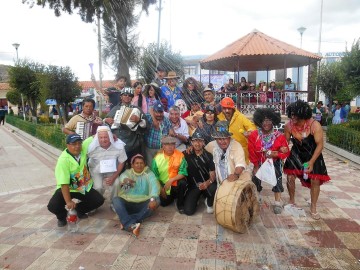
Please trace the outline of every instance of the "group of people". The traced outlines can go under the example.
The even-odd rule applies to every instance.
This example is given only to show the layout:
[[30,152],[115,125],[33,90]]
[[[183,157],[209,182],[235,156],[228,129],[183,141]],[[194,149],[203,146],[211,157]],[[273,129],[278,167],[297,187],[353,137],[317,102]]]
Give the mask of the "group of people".
[[[133,88],[123,87],[118,93],[118,102],[103,120],[94,114],[94,100],[84,99],[82,113],[73,117],[64,128],[67,147],[58,159],[55,171],[57,188],[48,205],[48,209],[57,216],[59,227],[66,226],[66,209],[76,208],[79,218],[87,218],[87,214],[100,207],[104,202],[105,191],[109,190],[111,207],[118,215],[122,228],[137,236],[140,232],[141,222],[152,214],[159,205],[165,207],[175,202],[180,214],[190,215],[195,214],[200,197],[205,196],[206,213],[214,213],[213,207],[216,190],[223,181],[253,181],[259,193],[262,189],[261,182],[255,175],[267,158],[273,159],[277,182],[273,189],[275,195],[274,214],[282,213],[281,194],[284,190],[282,183],[282,170],[288,175],[287,187],[289,191],[291,204],[295,203],[295,178],[298,177],[304,185],[311,188],[311,206],[310,211],[313,218],[319,219],[316,206],[321,184],[329,179],[321,152],[323,145],[322,129],[319,123],[312,119],[312,111],[309,105],[301,100],[290,105],[287,110],[289,121],[285,127],[285,135],[273,129],[280,123],[280,117],[274,110],[263,108],[255,111],[253,122],[240,112],[231,98],[225,97],[216,105],[214,90],[207,86],[203,91],[197,81],[191,77],[186,80],[182,89],[178,87],[176,73],[169,71],[166,77],[160,67],[159,75],[153,83],[145,86],[140,83],[135,83]],[[87,136],[76,134],[78,123],[92,124],[91,133]],[[307,171],[308,179],[304,177],[303,163],[308,163]],[[184,110],[175,104],[182,99],[185,103]],[[130,112],[126,120],[118,115],[125,111]],[[248,172],[250,161],[253,165],[253,176]],[[291,140],[294,146],[290,150],[287,142]],[[80,200],[76,204],[73,199]]]

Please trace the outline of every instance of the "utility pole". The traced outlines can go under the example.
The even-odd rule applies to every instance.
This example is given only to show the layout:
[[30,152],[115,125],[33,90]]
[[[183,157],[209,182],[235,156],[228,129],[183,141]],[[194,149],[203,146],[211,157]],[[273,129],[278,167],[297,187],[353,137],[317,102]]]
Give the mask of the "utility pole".
[[103,95],[102,90],[103,92],[102,85],[102,75],[103,77],[102,70],[102,54],[101,49],[102,51],[101,40],[101,23],[100,18],[101,20],[100,9],[97,14],[98,24],[98,44],[99,62],[99,84],[100,90],[99,109],[99,116],[100,118],[103,110]]
[[159,8],[158,25],[158,29],[157,46],[156,58],[156,62],[155,71],[156,69],[157,68],[159,64],[160,44],[160,32],[161,18],[162,2],[162,0],[159,0],[159,6],[158,10]]
[[[16,63],[17,65],[19,60],[18,57],[18,49],[20,45],[19,43],[13,43],[12,45],[15,47],[16,51]],[[26,120],[25,116],[25,112],[24,101],[23,94],[21,93],[22,106],[23,112],[23,117],[24,121]]]

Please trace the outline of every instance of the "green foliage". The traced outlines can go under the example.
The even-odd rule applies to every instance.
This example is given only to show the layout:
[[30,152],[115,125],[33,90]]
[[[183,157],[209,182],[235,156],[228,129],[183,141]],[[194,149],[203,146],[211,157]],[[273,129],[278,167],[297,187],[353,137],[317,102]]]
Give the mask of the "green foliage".
[[335,125],[329,125],[326,133],[327,141],[332,144],[345,150],[360,156],[360,121],[358,120],[356,121],[351,121],[343,124]]
[[[147,47],[142,50],[138,57],[136,67],[138,72],[138,76],[144,79],[145,82],[150,83],[154,79],[154,75],[156,71],[156,62],[157,48],[157,44],[151,42]],[[172,51],[171,47],[166,41],[159,46],[159,65],[163,66],[167,71],[175,71],[177,75],[181,77],[184,75],[184,71],[183,66],[184,66],[183,59],[180,53]]]
[[6,97],[9,102],[15,105],[21,104],[22,100],[21,102],[21,95],[19,91],[13,90],[11,90],[6,93]]
[[8,115],[6,119],[7,123],[8,123],[33,136],[61,150],[65,149],[66,147],[65,139],[65,135],[63,134],[59,125],[47,124],[38,124],[22,120],[22,118],[15,116]]
[[342,66],[344,74],[345,74],[347,90],[354,97],[360,95],[360,39],[358,39],[352,46],[351,50],[346,52],[344,57],[342,59]]

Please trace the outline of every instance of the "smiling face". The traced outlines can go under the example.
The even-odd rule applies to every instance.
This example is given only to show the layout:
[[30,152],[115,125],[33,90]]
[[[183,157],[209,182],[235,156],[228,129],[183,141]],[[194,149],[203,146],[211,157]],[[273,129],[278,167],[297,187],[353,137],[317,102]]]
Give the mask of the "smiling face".
[[234,109],[232,108],[224,108],[223,106],[222,110],[224,114],[226,119],[229,121],[230,121],[234,113]]
[[230,143],[231,137],[226,137],[228,138],[217,138],[215,139],[218,145],[222,150],[226,151],[226,150],[228,147]]
[[72,143],[67,144],[67,148],[71,155],[76,156],[80,155],[82,148],[82,141],[80,140]]
[[273,123],[271,119],[267,118],[265,118],[262,123],[262,127],[261,125],[262,130],[264,133],[268,133],[272,131],[273,127]]
[[108,149],[110,147],[111,143],[109,136],[107,131],[101,131],[99,132],[98,133],[98,138],[100,146],[101,147],[105,149]]
[[169,117],[169,118],[172,123],[177,123],[179,121],[180,117],[180,112],[179,112],[175,110],[170,110]]
[[129,105],[130,104],[132,99],[132,95],[128,94],[122,94],[121,96],[121,100],[122,104],[127,105]]
[[132,162],[131,166],[136,173],[140,173],[144,170],[145,166],[145,162],[143,158],[139,157],[137,157],[133,160],[133,164]]
[[199,139],[195,139],[191,141],[191,143],[195,151],[201,151],[203,149],[204,145],[204,140]]
[[134,95],[136,95],[136,96],[141,94],[142,89],[142,85],[140,83],[139,86],[138,84],[134,90]]
[[150,87],[149,91],[148,92],[149,97],[155,97],[155,91],[153,87]]
[[210,103],[214,101],[215,97],[213,93],[214,92],[208,91],[207,91],[203,93],[204,98],[206,102]]

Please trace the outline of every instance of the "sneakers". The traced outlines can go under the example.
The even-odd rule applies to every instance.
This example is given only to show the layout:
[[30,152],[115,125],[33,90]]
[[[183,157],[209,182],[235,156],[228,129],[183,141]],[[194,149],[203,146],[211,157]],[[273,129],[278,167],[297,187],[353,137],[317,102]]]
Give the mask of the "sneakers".
[[138,237],[140,233],[140,229],[141,223],[134,223],[136,224],[132,224],[129,228],[129,232],[130,230],[134,236],[137,237]]
[[206,210],[208,214],[213,214],[214,212],[213,207],[208,206],[207,201],[207,197],[204,202],[207,209],[208,210]]
[[63,227],[67,225],[67,220],[65,219],[58,219],[57,223],[58,227]]

